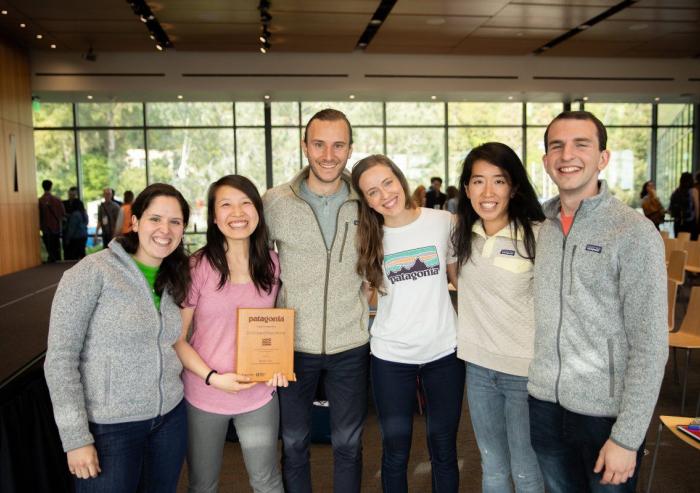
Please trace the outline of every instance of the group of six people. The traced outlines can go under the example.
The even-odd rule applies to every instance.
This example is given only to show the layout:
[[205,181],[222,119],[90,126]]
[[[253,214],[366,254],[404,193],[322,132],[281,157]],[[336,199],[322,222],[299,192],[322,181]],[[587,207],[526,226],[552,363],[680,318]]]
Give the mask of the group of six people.
[[[175,491],[186,454],[190,492],[216,492],[229,419],[233,419],[252,489],[257,492],[311,492],[310,437],[312,406],[321,376],[329,403],[334,492],[359,492],[362,484],[362,438],[370,380],[382,438],[381,484],[385,492],[406,492],[417,381],[424,397],[433,492],[456,492],[459,488],[457,434],[465,386],[472,424],[481,455],[483,492],[634,491],[647,428],[657,399],[667,355],[666,288],[663,244],[652,222],[615,199],[598,175],[609,161],[605,126],[592,114],[580,111],[559,114],[546,129],[544,166],[561,193],[542,207],[518,156],[504,143],[486,143],[471,150],[463,163],[456,214],[415,206],[402,171],[385,155],[370,155],[345,170],[352,153],[352,126],[343,113],[328,108],[310,118],[301,145],[309,164],[289,182],[260,194],[246,177],[225,175],[208,188],[207,244],[188,258],[182,243],[190,207],[175,187],[151,184],[133,201],[133,231],[114,239],[105,250],[86,258],[64,273],[53,301],[45,371],[60,435],[77,491]],[[235,373],[237,308],[274,307],[295,308],[294,383],[277,373],[267,384],[256,384]],[[368,298],[372,290],[378,294],[376,317],[368,330]],[[451,304],[448,281],[458,289],[458,315]],[[282,439],[282,469],[277,462],[278,433]]]

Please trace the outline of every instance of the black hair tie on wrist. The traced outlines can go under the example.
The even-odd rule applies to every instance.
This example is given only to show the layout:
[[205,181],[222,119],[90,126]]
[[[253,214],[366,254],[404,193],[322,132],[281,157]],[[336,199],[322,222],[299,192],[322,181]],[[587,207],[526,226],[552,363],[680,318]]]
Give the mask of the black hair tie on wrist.
[[212,369],[208,374],[205,379],[205,383],[207,386],[211,385],[210,382],[210,378],[212,375],[213,374],[218,374],[218,372],[216,370]]

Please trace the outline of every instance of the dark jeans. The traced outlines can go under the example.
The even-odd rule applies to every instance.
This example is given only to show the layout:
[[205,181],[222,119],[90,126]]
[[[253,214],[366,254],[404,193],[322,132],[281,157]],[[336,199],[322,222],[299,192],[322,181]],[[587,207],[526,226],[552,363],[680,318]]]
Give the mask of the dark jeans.
[[600,485],[602,474],[593,472],[600,450],[608,439],[616,419],[611,417],[596,417],[583,415],[568,411],[557,404],[536,399],[530,396],[529,400],[531,439],[544,477],[546,490],[550,493],[590,492],[594,493],[635,492],[644,448],[644,442],[637,451],[637,461],[633,477],[619,485]]
[[86,254],[86,248],[87,236],[82,238],[73,238],[68,241],[64,241],[64,260],[78,260],[84,258]]
[[283,476],[286,493],[311,492],[310,454],[309,450],[312,407],[317,385],[322,373],[325,372],[324,389],[329,403],[331,438],[334,457],[334,474],[333,483],[335,492],[359,492],[361,486],[362,464],[362,431],[367,412],[369,345],[330,355],[318,355],[295,352],[294,365],[297,381],[290,383],[289,387],[279,389],[281,435],[283,440]]
[[88,423],[90,430],[94,437],[101,472],[96,478],[84,479],[75,479],[76,493],[131,493],[135,492],[154,493],[172,493],[176,490],[187,447],[187,421],[184,400],[171,411],[165,415],[143,421],[109,424]]
[[44,243],[48,256],[47,261],[51,263],[61,260],[61,252],[60,233],[55,233],[48,230],[42,230],[42,239]]
[[456,449],[457,432],[461,413],[465,380],[465,364],[453,353],[430,363],[420,365],[390,362],[371,356],[371,369],[373,394],[381,430],[383,447],[381,479],[384,492],[399,493],[408,492],[407,469],[411,446],[413,421],[416,404],[418,378],[425,398],[426,430],[428,446],[432,469],[432,488],[434,492],[458,492],[459,474]]

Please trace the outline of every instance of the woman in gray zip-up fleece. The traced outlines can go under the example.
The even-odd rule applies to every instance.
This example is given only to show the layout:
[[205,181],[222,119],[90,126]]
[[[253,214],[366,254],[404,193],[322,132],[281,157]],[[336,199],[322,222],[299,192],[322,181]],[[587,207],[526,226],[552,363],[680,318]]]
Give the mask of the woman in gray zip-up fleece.
[[141,483],[148,492],[175,491],[186,449],[186,419],[180,375],[182,367],[173,347],[181,331],[180,305],[185,297],[189,283],[188,261],[181,242],[189,215],[189,207],[180,193],[168,184],[152,184],[139,195],[133,205],[133,231],[112,241],[107,249],[87,257],[65,273],[58,287],[52,306],[45,371],[57,423],[70,472],[75,475],[76,491],[135,492]]

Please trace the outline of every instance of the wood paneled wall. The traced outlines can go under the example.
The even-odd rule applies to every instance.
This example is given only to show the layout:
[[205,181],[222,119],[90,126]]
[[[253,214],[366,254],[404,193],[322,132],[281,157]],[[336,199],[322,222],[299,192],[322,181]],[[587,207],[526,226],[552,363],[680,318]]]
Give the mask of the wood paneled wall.
[[0,38],[0,275],[6,274],[35,266],[40,263],[38,211],[36,187],[36,169],[34,152],[29,59],[26,53]]

